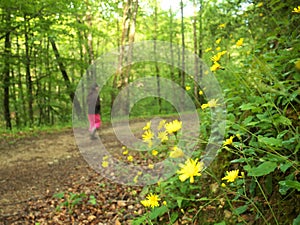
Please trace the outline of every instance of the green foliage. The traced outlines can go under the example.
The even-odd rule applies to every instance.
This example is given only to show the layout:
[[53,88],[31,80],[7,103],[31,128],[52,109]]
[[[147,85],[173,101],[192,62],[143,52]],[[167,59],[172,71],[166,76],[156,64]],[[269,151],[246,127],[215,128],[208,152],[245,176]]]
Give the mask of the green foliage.
[[[207,169],[204,180],[197,177],[195,183],[181,182],[177,174],[155,186],[148,188],[159,194],[168,204],[150,210],[135,220],[134,224],[158,224],[162,221],[171,224],[181,221],[202,224],[213,218],[205,218],[205,212],[215,207],[214,225],[246,223],[267,224],[299,224],[300,219],[299,192],[299,160],[300,138],[299,126],[300,98],[299,86],[300,78],[300,69],[295,66],[299,59],[299,24],[300,14],[291,11],[300,4],[294,0],[281,1],[277,0],[225,1],[210,1],[200,0],[201,4],[195,3],[199,14],[194,18],[185,17],[185,46],[197,52],[209,66],[216,65],[212,58],[222,51],[226,51],[219,60],[220,67],[214,73],[224,92],[227,111],[227,131],[224,142],[230,141],[219,149],[218,165]],[[29,126],[28,100],[33,96],[33,128],[63,122],[70,122],[72,109],[69,98],[70,89],[74,90],[89,64],[102,53],[120,45],[120,18],[123,12],[117,1],[91,1],[87,4],[81,1],[61,1],[46,0],[30,4],[19,0],[13,8],[10,1],[0,1],[0,11],[4,22],[0,24],[1,36],[1,51],[5,50],[4,36],[9,32],[11,43],[10,50],[1,56],[0,77],[2,81],[4,65],[10,65],[10,107],[13,126],[18,128]],[[180,21],[175,12],[159,11],[157,19],[153,19],[154,3],[144,4],[138,12],[136,40],[152,40],[154,36],[159,40],[182,43]],[[174,113],[174,108],[167,102],[158,103],[157,98],[144,98],[133,107],[130,116],[135,117]],[[199,114],[201,119],[200,136],[193,157],[200,157],[211,133],[211,116],[209,110],[203,110],[199,107]],[[65,207],[70,214],[75,207],[87,201],[91,204],[97,204],[94,196],[70,193],[59,193],[54,196],[62,201],[58,208]],[[113,99],[112,94],[118,94],[122,87],[113,86],[113,75],[101,93],[103,119],[109,121]],[[131,66],[129,82],[141,77],[157,75],[154,63],[140,63]],[[71,87],[66,87],[53,52],[49,46],[49,37],[55,40],[71,81]],[[170,79],[179,84],[183,84],[178,69],[172,70],[170,66],[159,64],[159,76]],[[29,93],[27,73],[24,60],[26,56],[25,33],[28,37],[30,69],[33,81],[33,91]],[[231,182],[222,183],[226,173],[237,169],[243,173]],[[197,23],[195,33],[198,37],[197,44],[202,49],[194,49],[192,22],[195,18]],[[206,100],[204,95],[195,97],[193,91],[188,92],[198,107]],[[160,145],[159,150],[163,152],[161,159],[167,158],[171,144]],[[195,85],[191,78],[187,78],[184,83],[193,89]],[[0,101],[4,102],[2,91],[5,86],[1,83]],[[88,37],[93,37],[93,43],[89,46]],[[0,128],[5,126],[4,120],[0,120]],[[243,39],[243,43],[237,46],[237,41]],[[0,114],[4,115],[4,110],[0,106]],[[179,53],[175,53],[176,57],[180,57]],[[283,213],[284,206],[288,206]],[[94,59],[91,53],[94,50]]]
[[64,192],[60,192],[53,195],[53,198],[55,198],[62,201],[59,204],[55,209],[59,211],[65,208],[69,214],[72,214],[75,207],[82,204],[88,199],[87,203],[89,203],[93,205],[96,205],[97,203],[95,196],[91,195],[88,196],[84,193],[75,193],[69,192],[71,193],[65,194]]

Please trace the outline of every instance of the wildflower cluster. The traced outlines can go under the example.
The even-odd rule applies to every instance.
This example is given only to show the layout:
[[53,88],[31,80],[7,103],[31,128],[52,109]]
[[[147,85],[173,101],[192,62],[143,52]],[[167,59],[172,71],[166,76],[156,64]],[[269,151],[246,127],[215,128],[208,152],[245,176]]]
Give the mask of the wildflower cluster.
[[176,136],[182,127],[182,122],[176,119],[170,122],[168,122],[165,120],[161,120],[158,125],[156,130],[157,132],[152,131],[151,126],[151,121],[147,123],[145,127],[143,128],[144,132],[142,135],[142,138],[145,143],[147,143],[150,148],[153,146],[153,141],[157,141],[160,143],[164,143],[169,140],[169,136],[174,134]]
[[[222,69],[222,68],[219,62],[222,56],[226,54],[228,52],[226,51],[219,51],[221,52],[217,52],[213,57],[212,55],[211,59],[213,63],[213,64],[210,69],[211,69],[212,72],[216,71],[220,69]],[[217,43],[221,42],[217,40],[222,40],[220,39],[216,40],[218,41]],[[219,46],[216,50],[220,50]]]
[[108,158],[110,157],[106,156],[103,156],[102,159],[102,164],[101,164],[103,168],[107,168],[109,165]]
[[131,162],[135,159],[134,158],[133,156],[129,154],[129,150],[124,146],[122,148],[123,152],[121,153],[127,158],[125,159],[129,162]]

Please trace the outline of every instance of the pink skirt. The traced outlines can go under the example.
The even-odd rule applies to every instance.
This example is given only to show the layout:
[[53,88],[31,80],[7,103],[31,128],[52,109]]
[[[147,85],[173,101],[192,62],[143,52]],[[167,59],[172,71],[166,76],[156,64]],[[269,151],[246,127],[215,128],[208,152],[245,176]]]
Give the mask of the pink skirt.
[[99,129],[101,125],[101,118],[99,114],[88,114],[88,118],[90,126],[89,127],[89,131],[92,132],[94,128]]

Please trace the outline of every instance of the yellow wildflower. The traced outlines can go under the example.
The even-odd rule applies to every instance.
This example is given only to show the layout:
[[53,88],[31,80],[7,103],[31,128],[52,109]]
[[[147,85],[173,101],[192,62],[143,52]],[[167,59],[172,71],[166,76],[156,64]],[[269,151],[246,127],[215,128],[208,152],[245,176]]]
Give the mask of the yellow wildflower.
[[219,51],[221,50],[221,47],[217,47],[216,50]]
[[203,51],[206,53],[212,50],[212,48],[208,48]]
[[153,164],[149,164],[148,167],[149,169],[153,169],[154,167],[154,165]]
[[132,162],[133,160],[133,156],[129,155],[127,158],[128,161]]
[[215,42],[216,44],[220,44],[220,43],[222,39],[220,38],[218,38]]
[[227,171],[226,172],[226,176],[221,179],[223,180],[227,180],[227,182],[233,182],[238,178],[239,178],[238,174],[239,172],[238,168],[237,170]]
[[151,208],[158,207],[159,205],[159,201],[161,200],[158,195],[150,193],[151,194],[149,194],[146,196],[146,200],[142,200],[141,203],[143,205],[146,207],[153,207]]
[[213,108],[219,105],[217,102],[219,100],[215,99],[212,99],[207,102],[209,103],[203,104],[201,106],[202,110],[205,110],[203,109],[210,107],[208,108]]
[[157,150],[153,150],[152,149],[151,154],[154,156],[158,155],[158,151]]
[[227,184],[223,183],[222,182],[221,187],[226,187],[226,185]]
[[189,86],[187,86],[184,88],[188,91],[192,88]]
[[198,162],[198,159],[195,160],[191,159],[187,159],[184,165],[182,164],[179,165],[179,166],[181,169],[177,171],[177,174],[181,174],[179,176],[180,181],[184,182],[186,179],[190,179],[190,183],[194,183],[194,176],[201,176],[201,173],[200,173],[203,168],[203,164],[202,162]]
[[199,95],[203,95],[203,91],[201,89],[199,92]]
[[240,178],[245,178],[245,173],[243,172],[241,172],[241,174]]
[[127,148],[126,150],[122,152],[123,155],[127,155],[129,151],[128,150]]
[[184,152],[179,148],[176,146],[175,145],[170,153],[170,157],[173,158],[179,158],[183,156],[184,156]]
[[164,200],[162,204],[164,205],[167,205],[167,202],[165,201]]
[[297,7],[299,8],[293,8],[295,9],[291,12],[297,13],[300,13],[300,6]]
[[211,71],[214,72],[220,69],[221,69],[221,65],[217,62],[214,62],[214,63],[210,68]]
[[262,7],[263,6],[263,2],[259,2],[256,6],[258,7]]
[[239,47],[243,45],[244,38],[240,38],[236,43],[236,47],[237,46]]
[[232,145],[233,141],[233,138],[236,136],[232,135],[234,136],[230,136],[230,138],[226,139],[223,144],[224,146],[227,145]]
[[221,51],[223,52],[219,52],[210,59],[214,62],[218,62],[221,58],[223,55],[227,53],[227,51]]
[[161,130],[164,126],[166,122],[166,120],[162,120],[159,122],[158,129],[159,130]]
[[149,130],[151,126],[151,121],[150,121],[148,122],[147,123],[145,127],[143,127],[143,130]]
[[167,131],[160,131],[162,132],[158,132],[158,138],[159,138],[161,142],[167,141],[168,139],[168,135]]
[[217,27],[221,29],[226,27],[226,24],[224,23],[222,24],[221,24]]
[[142,200],[141,203],[144,207],[150,207],[150,202],[147,198],[146,200]]
[[142,137],[144,141],[144,142],[148,142],[148,141],[152,140],[153,136],[154,138],[154,133],[150,130],[146,130],[142,136]]
[[218,62],[221,58],[221,55],[219,54],[214,55],[212,58],[211,56],[211,60],[214,62]]
[[181,129],[182,127],[182,121],[175,120],[171,122],[165,124],[165,128],[168,133],[170,134],[175,133]]
[[102,166],[103,168],[107,168],[109,165],[110,164],[106,161],[102,161]]
[[133,180],[134,183],[137,183],[138,181],[139,175],[136,175]]

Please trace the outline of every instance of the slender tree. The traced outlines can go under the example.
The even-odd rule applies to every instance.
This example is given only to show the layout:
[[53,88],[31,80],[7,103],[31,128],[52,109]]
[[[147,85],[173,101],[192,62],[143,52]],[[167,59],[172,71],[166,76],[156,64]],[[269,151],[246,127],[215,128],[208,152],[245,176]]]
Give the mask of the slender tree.
[[159,67],[158,63],[156,59],[157,51],[157,45],[156,40],[157,42],[158,24],[158,12],[157,0],[155,0],[154,3],[154,35],[153,33],[154,46],[155,64],[155,69],[157,84],[157,92],[158,98],[157,98],[159,109],[159,113],[161,113],[162,107],[162,103],[160,95],[161,95],[160,79],[160,74]]
[[[6,123],[6,128],[8,129],[12,129],[11,119],[10,114],[10,106],[9,101],[10,97],[9,93],[10,79],[10,73],[11,45],[11,34],[10,32],[6,32],[5,36],[4,51],[5,58],[4,59],[3,79],[4,96],[3,97],[4,115]],[[11,24],[10,26],[11,21],[11,17],[9,9],[8,11],[7,9],[5,19],[6,25],[6,29],[10,31]]]
[[181,85],[184,89],[185,85],[185,53],[185,34],[184,17],[184,7],[183,0],[181,0],[180,3],[181,21],[181,39],[182,49],[181,56],[182,60],[181,69]]
[[25,47],[25,63],[26,79],[27,93],[28,105],[29,125],[32,126],[34,118],[33,113],[33,85],[31,73],[31,65],[29,39],[29,29],[30,31],[29,25],[29,21],[27,20],[27,16],[25,13],[24,18],[24,27]]

